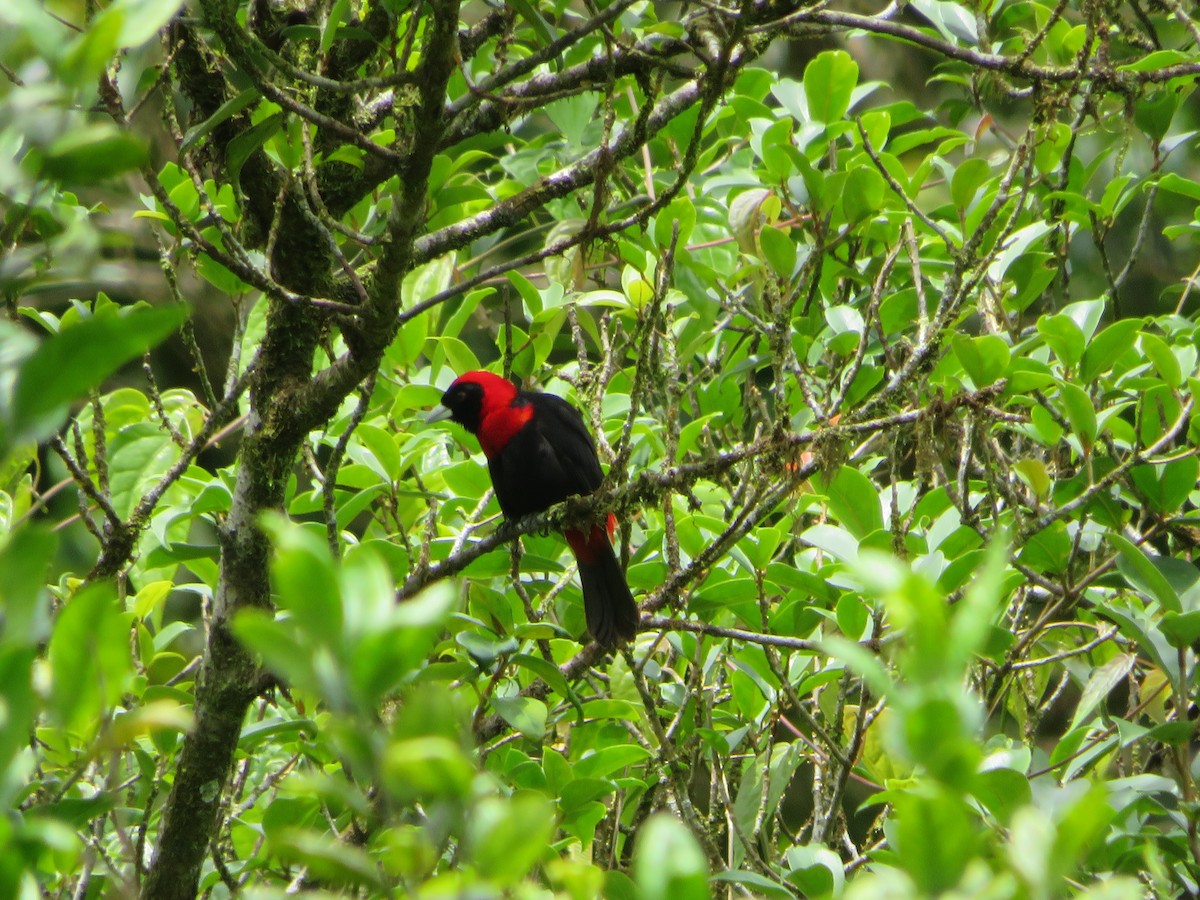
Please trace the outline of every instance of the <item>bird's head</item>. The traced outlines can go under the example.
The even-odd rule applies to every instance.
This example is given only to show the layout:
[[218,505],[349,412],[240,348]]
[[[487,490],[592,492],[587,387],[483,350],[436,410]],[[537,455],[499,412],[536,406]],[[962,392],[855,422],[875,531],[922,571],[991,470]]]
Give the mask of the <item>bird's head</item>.
[[450,385],[441,398],[441,403],[428,414],[425,421],[430,423],[449,419],[461,425],[473,434],[478,434],[484,417],[491,411],[509,406],[518,393],[517,387],[511,382],[495,374],[484,371],[470,371],[460,376]]

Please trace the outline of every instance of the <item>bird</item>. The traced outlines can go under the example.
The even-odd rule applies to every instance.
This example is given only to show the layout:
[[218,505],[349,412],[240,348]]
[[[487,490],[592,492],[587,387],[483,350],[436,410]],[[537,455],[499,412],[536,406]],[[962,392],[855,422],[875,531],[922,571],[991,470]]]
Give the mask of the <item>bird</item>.
[[[555,394],[520,389],[512,381],[487,371],[469,371],[456,378],[443,393],[441,401],[425,418],[428,423],[449,419],[476,436],[485,456],[497,500],[506,520],[513,521],[538,513],[572,496],[593,494],[604,479],[593,438],[577,408]],[[578,563],[588,632],[597,643],[607,649],[635,638],[639,621],[638,609],[611,542],[617,521],[611,512],[604,519],[584,526],[564,529],[564,535]]]

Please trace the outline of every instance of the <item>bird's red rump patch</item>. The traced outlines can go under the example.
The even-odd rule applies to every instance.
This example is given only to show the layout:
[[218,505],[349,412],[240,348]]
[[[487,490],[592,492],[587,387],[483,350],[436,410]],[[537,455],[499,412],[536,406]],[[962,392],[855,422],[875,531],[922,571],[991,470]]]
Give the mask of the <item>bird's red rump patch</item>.
[[526,404],[517,405],[507,401],[500,403],[491,403],[489,395],[485,395],[485,403],[482,411],[480,428],[477,435],[485,455],[491,457],[499,453],[509,442],[534,417],[534,409],[532,405]]
[[607,529],[598,524],[593,524],[587,532],[576,529],[565,529],[563,533],[577,560],[582,565],[595,565],[600,558],[601,551],[609,544],[610,538],[616,523],[615,515],[609,514]]

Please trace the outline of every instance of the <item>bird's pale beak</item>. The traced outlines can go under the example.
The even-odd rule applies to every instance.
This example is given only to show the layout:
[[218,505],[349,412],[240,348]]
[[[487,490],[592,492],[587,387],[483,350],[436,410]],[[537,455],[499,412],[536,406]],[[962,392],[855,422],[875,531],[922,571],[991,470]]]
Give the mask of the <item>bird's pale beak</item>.
[[442,421],[451,418],[452,412],[449,408],[440,404],[430,411],[426,416],[424,420],[427,424]]

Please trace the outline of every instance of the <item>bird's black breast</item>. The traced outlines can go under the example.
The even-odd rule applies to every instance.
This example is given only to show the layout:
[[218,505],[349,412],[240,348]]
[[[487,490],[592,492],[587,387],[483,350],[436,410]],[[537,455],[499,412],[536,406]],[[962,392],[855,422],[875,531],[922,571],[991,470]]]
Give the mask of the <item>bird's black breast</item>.
[[533,405],[534,413],[529,422],[517,432],[503,449],[489,460],[489,469],[500,506],[507,518],[518,518],[538,512],[573,495],[587,495],[600,487],[603,476],[593,440],[579,412],[566,401],[554,395],[522,391],[517,402]]

